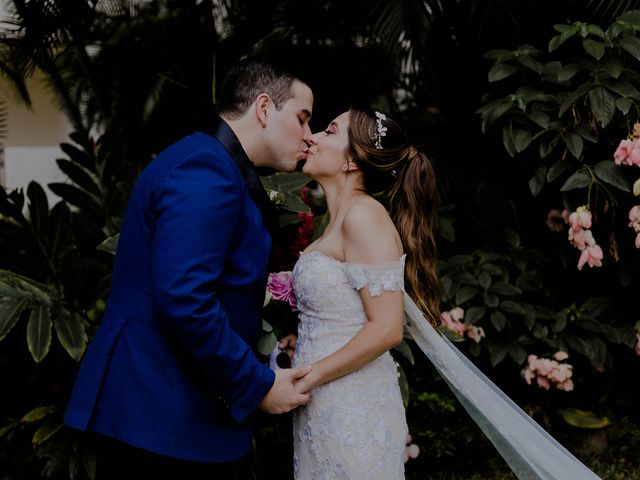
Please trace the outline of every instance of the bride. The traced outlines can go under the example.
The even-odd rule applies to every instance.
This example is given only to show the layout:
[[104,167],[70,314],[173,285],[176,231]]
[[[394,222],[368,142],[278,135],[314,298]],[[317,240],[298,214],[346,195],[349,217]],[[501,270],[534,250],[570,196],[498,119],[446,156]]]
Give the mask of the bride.
[[[300,392],[312,392],[311,402],[294,412],[294,471],[297,480],[381,479],[404,479],[403,453],[408,430],[398,382],[397,368],[388,350],[402,341],[404,325],[520,479],[594,479],[598,478],[529,418],[452,346],[431,327],[439,323],[439,312],[434,233],[436,193],[434,173],[428,159],[408,142],[401,128],[383,114],[352,109],[333,120],[325,131],[313,135],[303,172],[322,185],[331,219],[323,234],[302,253],[292,272],[300,321],[294,360],[295,365],[313,364],[312,371],[296,385]],[[371,194],[388,190],[391,215]]]

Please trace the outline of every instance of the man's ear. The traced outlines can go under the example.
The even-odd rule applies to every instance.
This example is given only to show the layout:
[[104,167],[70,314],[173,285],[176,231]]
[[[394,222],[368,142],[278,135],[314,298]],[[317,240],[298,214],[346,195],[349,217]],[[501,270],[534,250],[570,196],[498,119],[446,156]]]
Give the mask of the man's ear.
[[255,104],[255,109],[256,117],[260,123],[263,128],[266,127],[267,119],[269,113],[269,109],[271,105],[271,100],[268,94],[262,93],[256,97]]

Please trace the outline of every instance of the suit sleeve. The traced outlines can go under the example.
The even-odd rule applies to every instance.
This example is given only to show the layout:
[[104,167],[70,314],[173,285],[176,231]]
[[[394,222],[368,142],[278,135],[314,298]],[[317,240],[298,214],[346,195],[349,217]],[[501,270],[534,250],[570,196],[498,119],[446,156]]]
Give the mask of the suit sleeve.
[[211,153],[195,151],[172,169],[155,199],[156,216],[152,290],[155,313],[167,328],[172,338],[186,356],[186,360],[204,382],[206,388],[213,397],[223,401],[236,421],[241,423],[255,410],[274,382],[275,374],[257,359],[249,345],[230,328],[228,317],[216,294],[228,251],[241,217],[244,183],[239,172],[234,171],[231,165],[213,157]]

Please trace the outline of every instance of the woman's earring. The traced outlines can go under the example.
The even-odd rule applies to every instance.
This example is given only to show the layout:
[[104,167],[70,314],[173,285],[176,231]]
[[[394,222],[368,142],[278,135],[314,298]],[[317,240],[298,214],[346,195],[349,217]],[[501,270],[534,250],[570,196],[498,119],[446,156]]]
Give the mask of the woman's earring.
[[349,167],[349,163],[347,163],[343,165],[342,170],[346,172],[347,170],[348,172]]

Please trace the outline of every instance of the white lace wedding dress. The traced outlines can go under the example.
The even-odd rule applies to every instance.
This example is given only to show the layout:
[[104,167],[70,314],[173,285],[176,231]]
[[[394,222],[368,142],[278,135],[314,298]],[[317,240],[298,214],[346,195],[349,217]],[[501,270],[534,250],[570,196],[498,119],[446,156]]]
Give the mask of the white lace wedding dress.
[[[309,404],[294,411],[294,471],[296,480],[389,480],[404,479],[403,454],[407,432],[405,413],[398,382],[397,366],[388,352],[357,371],[314,389]],[[302,365],[312,363],[326,357],[346,344],[368,321],[358,291],[366,286],[370,295],[377,296],[386,291],[403,290],[404,256],[398,263],[370,266],[342,262],[318,252],[313,251],[301,256],[293,269],[293,282],[298,304],[300,321],[294,365]]]

